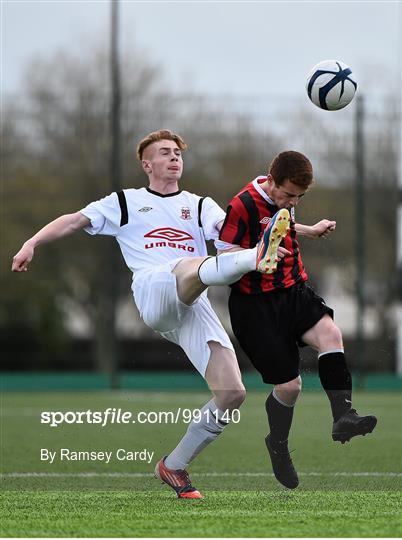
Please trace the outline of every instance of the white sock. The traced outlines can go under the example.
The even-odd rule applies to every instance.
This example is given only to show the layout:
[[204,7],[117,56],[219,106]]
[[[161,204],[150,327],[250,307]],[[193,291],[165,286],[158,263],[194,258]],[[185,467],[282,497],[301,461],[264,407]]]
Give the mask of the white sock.
[[[212,398],[201,410],[199,422],[192,421],[189,425],[187,431],[175,449],[169,454],[165,460],[165,464],[167,468],[175,470],[180,469],[185,469],[190,462],[209,444],[217,438],[226,426],[228,422],[220,420],[225,412],[220,411]],[[214,415],[217,414],[218,418]]]
[[198,271],[199,277],[202,283],[206,285],[229,285],[239,280],[245,274],[256,269],[257,247],[251,249],[247,249],[229,253],[224,253],[218,256],[209,258],[202,262]]

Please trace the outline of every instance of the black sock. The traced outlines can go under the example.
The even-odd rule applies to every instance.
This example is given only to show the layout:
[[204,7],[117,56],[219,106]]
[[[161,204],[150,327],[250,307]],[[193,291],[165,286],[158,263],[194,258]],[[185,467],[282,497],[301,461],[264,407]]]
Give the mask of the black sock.
[[274,396],[272,392],[267,399],[265,404],[270,430],[270,441],[274,443],[287,442],[293,417],[294,407],[282,405]]
[[351,408],[352,378],[346,363],[344,352],[329,352],[320,355],[319,360],[319,375],[322,385],[328,396],[330,402],[334,421],[336,421],[346,412]]

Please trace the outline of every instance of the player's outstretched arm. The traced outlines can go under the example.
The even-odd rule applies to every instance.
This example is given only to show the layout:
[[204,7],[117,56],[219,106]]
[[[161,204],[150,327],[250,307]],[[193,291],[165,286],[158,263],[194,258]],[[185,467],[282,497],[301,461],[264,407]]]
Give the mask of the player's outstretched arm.
[[25,242],[17,254],[13,257],[12,266],[12,271],[17,272],[27,271],[29,263],[32,261],[35,249],[38,245],[52,241],[65,236],[69,235],[90,225],[90,220],[78,211],[77,213],[63,215],[48,224],[39,231],[32,237]]
[[336,226],[336,222],[324,219],[311,226],[304,225],[297,223],[295,225],[296,233],[307,237],[312,238],[322,237],[326,236],[335,230]]

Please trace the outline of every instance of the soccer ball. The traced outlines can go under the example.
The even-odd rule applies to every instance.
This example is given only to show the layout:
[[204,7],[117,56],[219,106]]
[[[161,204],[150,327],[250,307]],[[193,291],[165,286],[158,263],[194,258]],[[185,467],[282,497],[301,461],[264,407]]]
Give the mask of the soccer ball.
[[334,60],[325,60],[315,65],[308,74],[306,86],[308,95],[313,104],[322,109],[327,110],[338,110],[347,106],[352,100],[355,94],[357,87],[357,83],[351,70],[347,65],[340,61]]

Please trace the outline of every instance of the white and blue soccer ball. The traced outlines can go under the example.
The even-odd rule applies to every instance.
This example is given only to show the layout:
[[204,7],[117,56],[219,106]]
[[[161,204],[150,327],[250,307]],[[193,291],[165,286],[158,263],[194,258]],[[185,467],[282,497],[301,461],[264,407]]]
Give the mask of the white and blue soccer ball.
[[347,106],[352,100],[355,94],[357,87],[357,83],[351,69],[343,62],[336,60],[325,60],[315,65],[308,74],[306,86],[308,95],[313,104],[322,109],[332,111],[341,109]]

